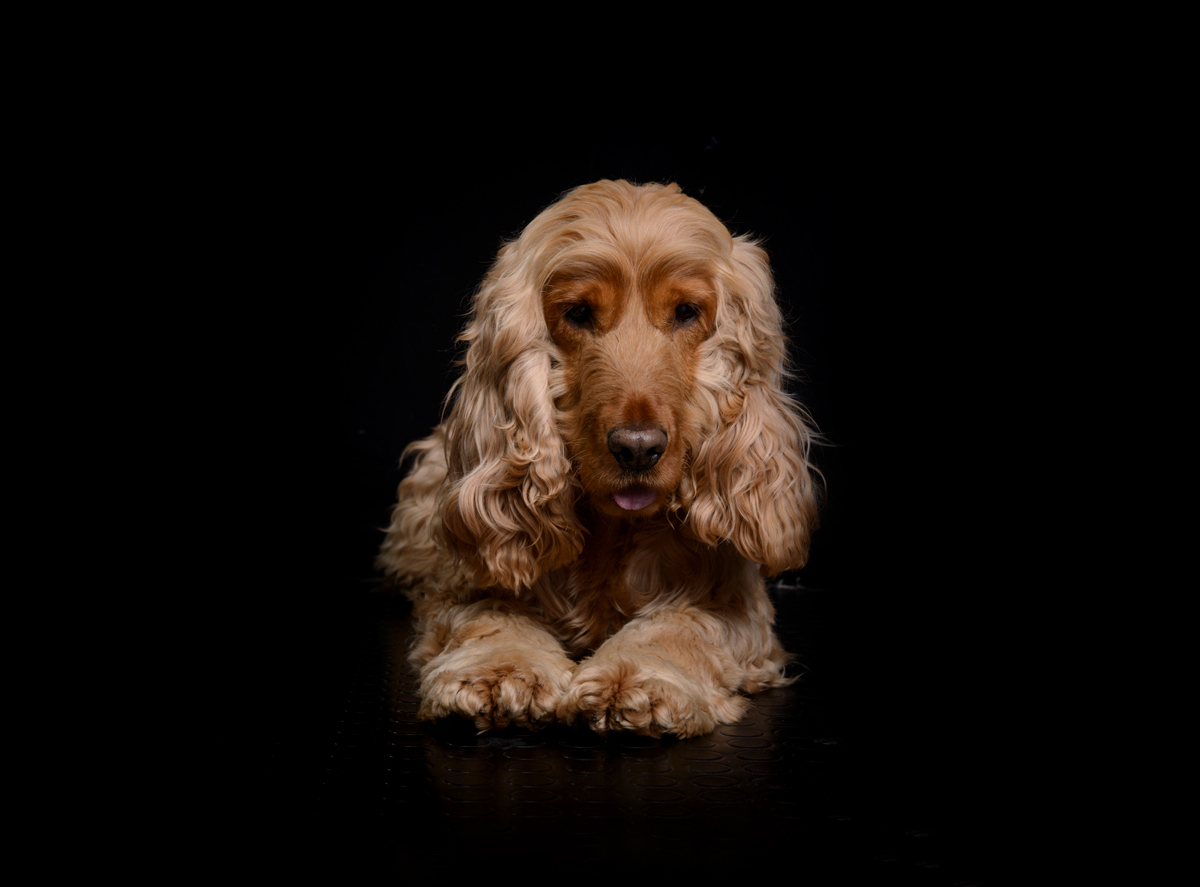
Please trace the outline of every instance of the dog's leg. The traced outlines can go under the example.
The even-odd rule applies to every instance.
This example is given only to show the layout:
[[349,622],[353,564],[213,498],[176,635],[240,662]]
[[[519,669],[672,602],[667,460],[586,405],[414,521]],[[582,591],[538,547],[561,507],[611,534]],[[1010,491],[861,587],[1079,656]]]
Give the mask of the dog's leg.
[[667,732],[683,737],[707,734],[719,724],[740,721],[750,703],[739,691],[753,692],[791,682],[783,676],[783,668],[789,658],[775,639],[769,617],[684,605],[633,619],[579,665],[556,713],[561,720],[586,722],[599,732],[624,728],[655,737]]
[[516,602],[488,600],[467,604],[418,605],[418,639],[410,657],[420,672],[422,701],[417,717],[428,721],[456,713],[472,719],[480,730],[504,727],[511,724],[535,728],[550,722],[569,683],[574,663],[565,654],[561,645],[536,616]]
[[516,598],[476,600],[481,594],[470,568],[450,557],[435,533],[440,515],[439,491],[444,487],[447,471],[443,428],[438,428],[430,438],[410,446],[409,453],[415,456],[412,470],[400,486],[398,500],[377,564],[391,582],[414,602],[416,641],[409,657],[420,673],[422,700],[418,717],[431,720],[456,713],[471,718],[481,730],[516,724],[533,727],[551,720],[575,666],[535,612]]

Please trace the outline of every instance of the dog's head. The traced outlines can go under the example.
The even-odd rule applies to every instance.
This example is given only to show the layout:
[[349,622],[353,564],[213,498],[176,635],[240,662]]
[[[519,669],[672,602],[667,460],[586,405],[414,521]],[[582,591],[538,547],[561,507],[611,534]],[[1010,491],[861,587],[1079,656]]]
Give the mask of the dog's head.
[[446,424],[449,471],[442,502],[447,543],[474,566],[481,582],[517,589],[530,586],[542,572],[574,560],[585,542],[575,505],[583,497],[600,516],[620,520],[669,519],[684,533],[710,546],[728,542],[771,574],[803,565],[816,519],[816,489],[807,459],[811,436],[803,413],[783,390],[786,342],[765,252],[745,237],[733,237],[711,212],[675,187],[604,181],[574,189],[532,221],[517,240],[504,246],[474,300],[471,319],[461,338],[467,345],[464,372],[452,391],[453,405]]

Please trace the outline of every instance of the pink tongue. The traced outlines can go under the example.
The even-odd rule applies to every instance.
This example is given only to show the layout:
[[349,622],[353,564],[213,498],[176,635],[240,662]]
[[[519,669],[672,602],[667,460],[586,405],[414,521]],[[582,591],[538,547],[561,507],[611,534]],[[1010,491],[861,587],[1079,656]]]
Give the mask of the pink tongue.
[[614,501],[624,510],[638,510],[652,504],[658,496],[654,490],[642,487],[633,487],[613,493]]

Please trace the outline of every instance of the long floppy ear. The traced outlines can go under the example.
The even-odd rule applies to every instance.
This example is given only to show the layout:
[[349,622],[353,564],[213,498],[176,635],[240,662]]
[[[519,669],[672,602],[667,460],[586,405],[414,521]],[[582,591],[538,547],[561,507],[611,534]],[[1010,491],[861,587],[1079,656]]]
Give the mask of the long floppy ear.
[[467,343],[464,372],[449,394],[454,403],[445,422],[447,476],[442,492],[442,514],[446,543],[473,570],[480,585],[497,585],[517,591],[532,585],[543,572],[573,560],[583,548],[583,532],[574,514],[575,493],[567,450],[557,430],[552,396],[551,359],[554,347],[546,329],[541,304],[541,282],[533,272],[535,253],[519,240],[503,248],[473,301],[472,317],[459,339]]
[[693,455],[688,519],[693,535],[709,545],[728,539],[748,559],[762,565],[767,576],[803,566],[807,559],[811,533],[816,529],[818,488],[808,457],[813,436],[805,412],[784,390],[786,342],[766,252],[743,236],[734,240],[730,268],[716,277],[719,294],[716,330],[707,344],[710,350],[699,374],[702,388],[712,397],[710,422],[717,427]]

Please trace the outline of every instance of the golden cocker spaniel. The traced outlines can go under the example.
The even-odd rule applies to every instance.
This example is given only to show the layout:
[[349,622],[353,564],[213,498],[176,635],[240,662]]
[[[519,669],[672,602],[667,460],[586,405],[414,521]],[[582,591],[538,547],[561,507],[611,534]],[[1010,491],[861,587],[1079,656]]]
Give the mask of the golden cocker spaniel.
[[515,241],[504,246],[478,291],[461,341],[467,344],[463,372],[448,395],[448,415],[431,436],[407,447],[414,464],[402,483],[378,564],[413,600],[417,637],[410,656],[421,675],[421,718],[466,715],[481,729],[582,720],[598,731],[628,729],[651,735],[698,736],[744,716],[748,694],[788,682],[763,577],[803,566],[817,517],[817,475],[807,461],[812,437],[804,411],[783,390],[786,342],[765,252],[747,237],[733,237],[709,210],[674,186],[605,180],[574,189],[535,218]]

